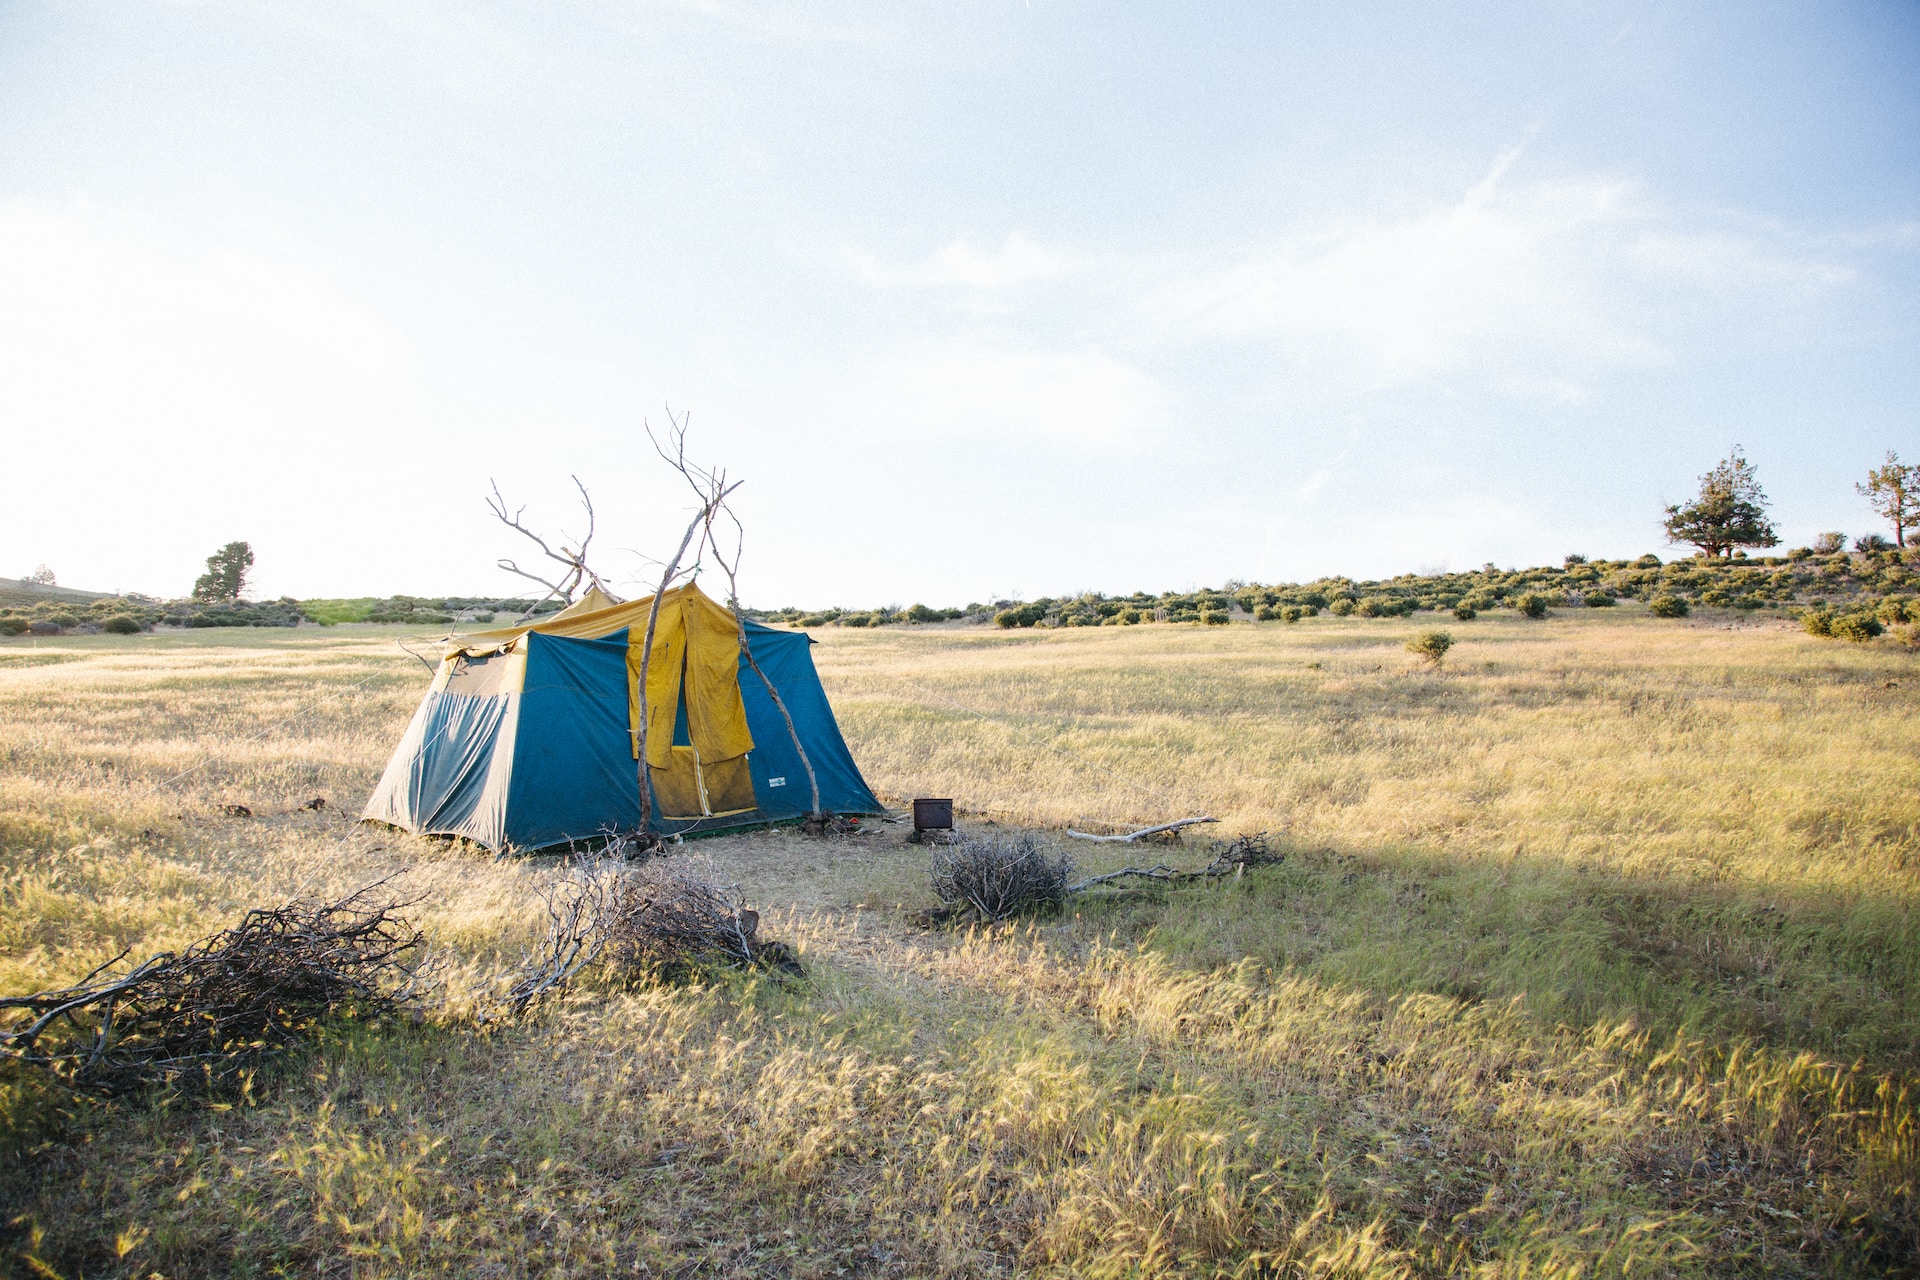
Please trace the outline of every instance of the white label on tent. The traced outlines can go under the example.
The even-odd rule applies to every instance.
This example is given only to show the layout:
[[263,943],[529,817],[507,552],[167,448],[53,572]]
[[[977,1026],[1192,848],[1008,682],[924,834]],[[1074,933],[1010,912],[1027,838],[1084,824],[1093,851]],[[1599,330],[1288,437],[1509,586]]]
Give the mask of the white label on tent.
[[786,778],[783,776],[769,778],[767,784],[769,788],[778,787],[782,787],[786,785]]

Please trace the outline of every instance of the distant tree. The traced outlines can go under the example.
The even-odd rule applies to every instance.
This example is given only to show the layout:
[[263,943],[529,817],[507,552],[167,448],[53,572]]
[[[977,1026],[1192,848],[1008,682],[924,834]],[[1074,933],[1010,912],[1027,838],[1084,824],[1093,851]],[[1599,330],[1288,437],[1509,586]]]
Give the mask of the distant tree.
[[1817,555],[1831,555],[1845,550],[1847,540],[1843,531],[1828,531],[1817,535],[1811,546],[1811,550]]
[[254,554],[246,541],[233,541],[206,558],[207,572],[196,581],[192,593],[194,600],[206,602],[231,601],[239,599],[245,590],[248,571],[254,563]]
[[1879,552],[1894,549],[1894,544],[1889,542],[1881,535],[1877,533],[1861,536],[1854,541],[1854,550],[1863,553]]
[[1773,547],[1779,542],[1774,526],[1766,518],[1767,500],[1752,469],[1737,444],[1727,458],[1702,477],[1699,495],[1693,503],[1667,506],[1664,524],[1669,542],[1694,545],[1711,558],[1729,557],[1735,547]]
[[36,568],[32,573],[22,578],[25,583],[51,587],[57,585],[54,572],[44,563]]
[[1881,467],[1869,471],[1866,482],[1855,486],[1857,491],[1868,500],[1873,509],[1893,526],[1896,546],[1905,547],[1905,531],[1920,524],[1920,464],[1902,464],[1894,451],[1889,450]]

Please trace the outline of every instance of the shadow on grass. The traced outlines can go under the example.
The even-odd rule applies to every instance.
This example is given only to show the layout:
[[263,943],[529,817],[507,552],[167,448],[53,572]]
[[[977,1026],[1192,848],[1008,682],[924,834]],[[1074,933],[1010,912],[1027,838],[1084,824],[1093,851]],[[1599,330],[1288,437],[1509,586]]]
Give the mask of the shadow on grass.
[[1415,993],[1504,1002],[1520,996],[1529,1012],[1548,1026],[1629,1019],[1659,1037],[1680,1030],[1906,1071],[1920,1069],[1920,917],[1910,894],[1781,893],[1729,884],[1635,876],[1541,859],[1462,857],[1398,848],[1346,855],[1329,849],[1293,848],[1284,864],[1230,883],[1088,900],[1081,908],[1085,924],[1160,951],[1184,967],[1211,968],[1251,957],[1275,971],[1285,969],[1388,999]]

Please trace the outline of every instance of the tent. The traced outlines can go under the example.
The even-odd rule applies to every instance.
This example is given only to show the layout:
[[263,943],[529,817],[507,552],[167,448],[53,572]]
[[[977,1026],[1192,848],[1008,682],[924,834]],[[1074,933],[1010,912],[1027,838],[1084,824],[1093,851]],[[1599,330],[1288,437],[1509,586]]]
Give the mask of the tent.
[[[636,829],[639,824],[639,670],[651,598],[620,604],[595,589],[580,601],[540,622],[454,638],[361,817],[419,834],[459,835],[495,850],[532,849]],[[677,834],[801,817],[812,803],[807,772],[767,683],[777,689],[818,780],[822,809],[847,815],[883,812],[848,752],[812,661],[809,636],[745,621],[746,642],[765,679],[750,666],[733,613],[688,584],[663,594],[648,675],[647,776],[652,787],[654,832]]]

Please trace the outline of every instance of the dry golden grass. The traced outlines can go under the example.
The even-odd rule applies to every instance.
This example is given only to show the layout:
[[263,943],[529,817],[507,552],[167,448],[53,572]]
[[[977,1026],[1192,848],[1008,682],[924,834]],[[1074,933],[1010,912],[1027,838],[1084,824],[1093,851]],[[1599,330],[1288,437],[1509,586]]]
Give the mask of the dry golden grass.
[[[1228,830],[1283,830],[1288,861],[1233,882],[1084,900],[1069,918],[974,934],[926,933],[909,920],[929,899],[922,858],[897,832],[826,842],[770,831],[700,842],[811,968],[800,986],[734,976],[682,987],[591,983],[528,1023],[483,1034],[462,1019],[460,999],[514,954],[550,860],[505,860],[352,824],[427,675],[376,630],[83,640],[0,645],[0,990],[50,985],[117,953],[174,947],[294,892],[334,893],[391,873],[455,964],[449,1010],[419,1026],[343,1026],[245,1097],[210,1106],[74,1106],[21,1075],[0,1076],[6,1267],[62,1275],[1376,1275],[1841,1274],[1911,1270],[1916,1242],[1913,1072],[1920,1067],[1920,981],[1912,911],[1920,771],[1911,733],[1913,657],[1765,628],[1735,630],[1597,617],[1460,624],[1445,668],[1425,672],[1401,647],[1414,624],[1321,620],[1295,626],[828,633],[816,655],[857,758],[883,795],[954,794],[969,820],[1051,826],[1217,813]],[[1126,851],[1074,845],[1083,862],[1118,866]]]

